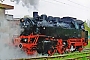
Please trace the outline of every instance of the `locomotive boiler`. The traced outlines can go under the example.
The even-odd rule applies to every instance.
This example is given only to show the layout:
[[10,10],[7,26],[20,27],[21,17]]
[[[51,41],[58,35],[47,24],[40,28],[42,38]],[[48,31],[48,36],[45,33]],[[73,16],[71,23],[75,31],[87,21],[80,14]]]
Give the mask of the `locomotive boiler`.
[[43,13],[40,17],[38,14],[38,12],[33,12],[33,18],[21,18],[20,21],[20,25],[22,29],[24,29],[21,33],[19,37],[14,40],[14,45],[19,47],[25,52],[29,55],[31,55],[36,53],[44,55],[44,54],[53,55],[55,53],[63,54],[63,53],[75,51],[82,51],[84,46],[86,46],[88,43],[88,31],[85,31],[84,22],[81,20],[75,19],[77,18],[69,17],[64,17],[62,18],[58,17],[48,16],[44,14]]

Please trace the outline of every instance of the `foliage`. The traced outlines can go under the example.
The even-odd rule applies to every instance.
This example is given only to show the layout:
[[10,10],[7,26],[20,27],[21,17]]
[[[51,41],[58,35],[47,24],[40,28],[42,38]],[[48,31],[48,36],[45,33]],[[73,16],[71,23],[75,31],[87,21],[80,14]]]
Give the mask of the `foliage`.
[[90,35],[90,26],[89,28],[86,22],[84,24],[86,32],[87,30],[89,35]]

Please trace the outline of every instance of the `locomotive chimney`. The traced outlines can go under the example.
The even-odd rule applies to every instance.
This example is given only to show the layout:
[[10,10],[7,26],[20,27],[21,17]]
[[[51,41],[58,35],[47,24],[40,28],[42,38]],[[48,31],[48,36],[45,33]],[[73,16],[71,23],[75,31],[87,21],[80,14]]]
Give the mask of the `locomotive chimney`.
[[38,16],[38,12],[33,12],[33,18],[36,18]]
[[42,14],[41,17],[41,19],[46,20],[47,20],[47,15],[46,14]]

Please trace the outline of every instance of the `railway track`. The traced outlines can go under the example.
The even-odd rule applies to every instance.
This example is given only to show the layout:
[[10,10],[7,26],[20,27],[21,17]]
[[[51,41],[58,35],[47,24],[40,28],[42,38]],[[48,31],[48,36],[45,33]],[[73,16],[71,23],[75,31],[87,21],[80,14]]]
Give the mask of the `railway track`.
[[[90,59],[90,53],[88,52],[85,52],[81,53],[77,53],[67,54],[54,56],[46,57],[42,57],[34,58],[30,58],[30,60],[70,60],[83,59]],[[75,55],[76,57],[74,57]],[[78,56],[79,57],[77,57],[77,56]]]
[[90,51],[90,48],[86,48],[82,51]]
[[49,56],[45,56],[32,58],[24,59],[26,58],[20,59],[13,59],[16,60],[90,60],[90,48],[85,48],[87,49],[83,49],[85,50],[79,53],[77,52],[67,54],[59,55]]

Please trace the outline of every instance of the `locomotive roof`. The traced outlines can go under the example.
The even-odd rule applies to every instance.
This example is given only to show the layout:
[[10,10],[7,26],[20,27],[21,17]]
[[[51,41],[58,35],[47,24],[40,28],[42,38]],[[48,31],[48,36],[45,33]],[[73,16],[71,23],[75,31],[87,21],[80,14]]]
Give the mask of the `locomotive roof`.
[[63,19],[77,19],[73,17],[62,17],[64,18],[60,18]]
[[81,20],[77,20],[75,21],[79,24],[82,24],[85,23]]
[[1,4],[0,2],[0,8],[8,10],[9,9],[14,9],[14,6],[9,5],[5,4]]

